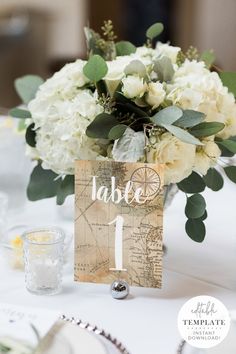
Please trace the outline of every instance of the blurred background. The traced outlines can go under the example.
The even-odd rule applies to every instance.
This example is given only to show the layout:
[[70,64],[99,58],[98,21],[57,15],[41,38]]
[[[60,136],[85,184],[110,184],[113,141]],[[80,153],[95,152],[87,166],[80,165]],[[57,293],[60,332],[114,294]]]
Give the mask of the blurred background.
[[57,70],[67,62],[72,61],[79,57],[84,58],[86,54],[83,27],[88,24],[96,30],[100,29],[104,19],[109,19],[113,20],[119,39],[128,39],[138,45],[142,45],[145,40],[144,34],[148,26],[157,21],[165,23],[165,31],[161,39],[165,41],[169,40],[173,44],[187,49],[191,44],[198,47],[200,51],[213,48],[217,56],[217,65],[228,71],[236,69],[236,47],[233,40],[236,29],[235,15],[236,11],[236,0],[230,0],[111,0],[15,0],[0,0],[0,105],[2,113],[19,102],[13,87],[14,79],[25,74],[37,74],[45,78]]

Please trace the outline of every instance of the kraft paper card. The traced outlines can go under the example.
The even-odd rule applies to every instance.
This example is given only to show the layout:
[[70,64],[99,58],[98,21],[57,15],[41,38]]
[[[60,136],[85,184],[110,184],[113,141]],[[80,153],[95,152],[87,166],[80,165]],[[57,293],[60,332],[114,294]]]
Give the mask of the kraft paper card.
[[126,280],[130,285],[137,286],[161,288],[162,278],[162,245],[163,223],[163,166],[154,164],[136,163],[125,163],[109,161],[76,161],[75,192],[76,215],[75,222],[75,280],[83,282],[109,283],[118,278]]

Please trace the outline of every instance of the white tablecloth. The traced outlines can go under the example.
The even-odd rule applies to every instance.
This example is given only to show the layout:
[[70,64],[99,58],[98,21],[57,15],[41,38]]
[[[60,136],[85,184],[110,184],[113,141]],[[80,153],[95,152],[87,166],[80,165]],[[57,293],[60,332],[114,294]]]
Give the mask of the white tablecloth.
[[[82,319],[103,328],[124,343],[132,354],[175,354],[180,338],[177,327],[177,314],[183,303],[191,297],[204,294],[214,296],[221,300],[230,309],[236,309],[236,277],[235,273],[236,255],[236,219],[234,202],[236,193],[236,186],[227,182],[224,191],[217,193],[207,192],[207,197],[209,216],[207,223],[208,233],[204,244],[198,244],[188,239],[184,232],[184,195],[180,193],[176,196],[174,202],[167,212],[165,219],[165,242],[168,248],[168,253],[164,261],[165,266],[162,290],[154,289],[132,288],[128,299],[120,301],[111,298],[108,285],[80,284],[73,282],[73,258],[65,268],[63,287],[63,292],[57,296],[47,297],[41,297],[30,294],[25,290],[23,273],[11,270],[6,265],[2,256],[0,259],[0,301],[23,305],[56,309],[69,316],[78,316]],[[62,226],[69,232],[73,232],[73,224],[60,218],[54,200],[46,200],[35,203],[28,203],[21,213],[13,213],[9,221],[9,225],[24,224],[37,226],[42,225],[55,225]]]

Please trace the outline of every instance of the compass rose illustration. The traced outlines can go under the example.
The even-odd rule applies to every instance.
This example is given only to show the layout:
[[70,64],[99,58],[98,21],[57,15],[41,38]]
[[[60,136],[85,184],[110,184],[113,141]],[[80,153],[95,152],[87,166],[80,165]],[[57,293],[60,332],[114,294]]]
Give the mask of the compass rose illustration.
[[145,166],[139,168],[134,171],[131,177],[131,181],[133,182],[133,186],[134,192],[137,188],[141,188],[143,192],[143,197],[147,198],[154,197],[155,197],[158,192],[159,192],[161,184],[160,176],[159,175],[154,169],[147,166]]

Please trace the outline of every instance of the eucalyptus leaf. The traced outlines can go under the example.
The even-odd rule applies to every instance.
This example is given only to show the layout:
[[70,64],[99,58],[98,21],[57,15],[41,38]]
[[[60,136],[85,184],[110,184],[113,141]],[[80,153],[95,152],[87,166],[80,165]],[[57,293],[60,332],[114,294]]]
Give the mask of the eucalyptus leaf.
[[223,72],[219,74],[223,85],[227,87],[231,93],[233,93],[236,98],[236,72]]
[[223,140],[216,143],[218,144],[226,148],[226,149],[234,154],[236,154],[236,141],[229,139],[225,140]]
[[170,106],[168,107],[163,109],[155,114],[151,119],[153,123],[158,125],[167,124],[172,124],[177,121],[182,117],[183,113],[183,112],[179,107],[175,106]]
[[19,123],[17,127],[18,131],[21,132],[26,130],[27,129],[26,120],[25,119],[21,119],[20,118]]
[[117,42],[116,45],[117,56],[120,56],[129,55],[136,52],[136,48],[131,42],[127,41],[119,41],[121,42]]
[[190,197],[187,198],[187,202],[185,210],[185,213],[188,218],[193,219],[201,218],[205,212],[206,208],[206,204],[205,200],[203,196],[199,194],[195,194]]
[[27,195],[29,200],[31,201],[35,201],[56,196],[57,195],[57,191],[60,184],[60,179],[58,179],[58,175],[54,173],[54,172],[50,170],[46,170],[42,168],[41,164],[40,164],[36,166],[31,174],[29,183],[27,189]]
[[28,111],[23,109],[15,108],[14,108],[9,111],[9,115],[13,117],[22,119],[31,118],[31,113]]
[[214,168],[210,168],[205,176],[203,176],[203,178],[208,188],[212,189],[214,191],[218,191],[223,188],[224,182],[224,180],[220,173]]
[[33,123],[29,125],[26,130],[25,137],[26,141],[29,146],[34,147],[36,146],[36,137],[35,124]]
[[214,135],[223,130],[225,126],[223,123],[215,122],[204,122],[195,126],[189,130],[190,133],[196,137],[206,137]]
[[[205,212],[201,218],[199,218],[203,221],[207,219],[208,215],[207,210],[205,210]],[[193,220],[194,220],[194,219],[193,218]],[[196,220],[196,219],[195,218],[195,220]]]
[[203,52],[200,59],[205,62],[206,66],[210,69],[214,63],[216,59],[214,52],[210,50],[210,51],[208,50]]
[[75,181],[74,175],[68,175],[63,179],[62,179],[60,184],[58,185],[57,194],[57,203],[58,205],[62,205],[64,202],[67,196],[74,194],[74,179]]
[[236,183],[236,166],[227,166],[229,167],[225,167],[224,170],[227,176],[232,182]]
[[185,228],[186,232],[191,239],[196,242],[201,243],[204,241],[206,234],[206,229],[204,223],[201,219],[188,219],[186,223]]
[[122,137],[127,128],[127,126],[123,124],[119,124],[111,128],[110,133],[109,131],[108,138],[111,140],[116,140]]
[[84,30],[88,52],[91,55],[97,54],[101,56],[103,55],[103,51],[97,46],[97,42],[101,37],[99,34],[90,28],[89,27],[85,27]]
[[191,194],[196,193],[200,193],[204,191],[206,186],[206,185],[203,179],[200,175],[193,171],[191,175],[186,178],[179,183],[177,185],[180,190],[186,193],[190,193]]
[[35,99],[36,92],[38,91],[39,87],[44,81],[41,77],[33,75],[27,75],[22,77],[15,80],[15,88],[19,96],[25,104],[28,104],[34,97]]
[[144,155],[145,142],[145,138],[144,133],[140,131],[136,132],[130,128],[127,128],[125,132],[121,138],[115,141],[112,151],[112,155],[114,159],[114,160],[124,162],[136,162],[141,159]]
[[83,72],[86,77],[90,80],[94,82],[98,82],[99,81],[106,75],[108,71],[108,67],[106,61],[99,55],[94,55],[92,56],[91,56],[86,64],[83,69]]
[[95,138],[108,139],[108,136],[111,129],[115,126],[119,124],[118,119],[114,116],[107,113],[102,113],[98,115],[97,115],[87,128],[86,133],[87,136],[91,138]]
[[215,143],[217,144],[221,151],[221,156],[224,157],[233,157],[235,154],[234,153],[230,151],[225,147],[221,144],[223,140],[219,138],[215,138]]
[[197,145],[204,145],[201,141],[197,139],[189,133],[186,131],[178,127],[172,125],[162,124],[161,126],[163,127],[174,135],[179,139],[184,142],[188,144]]
[[161,23],[156,23],[154,24],[147,29],[146,33],[146,37],[152,40],[158,36],[163,32],[164,28],[163,24]]
[[182,128],[191,128],[197,125],[202,122],[205,118],[205,114],[204,113],[192,110],[184,110],[183,113],[182,117],[173,124]]
[[125,67],[124,72],[127,75],[133,75],[135,74],[140,76],[141,77],[145,77],[146,75],[147,74],[145,65],[139,60],[133,60]]
[[162,82],[167,82],[171,81],[174,75],[175,71],[172,63],[170,58],[166,56],[162,56],[162,57],[156,59],[154,62],[153,70],[155,71],[158,76],[158,80]]

